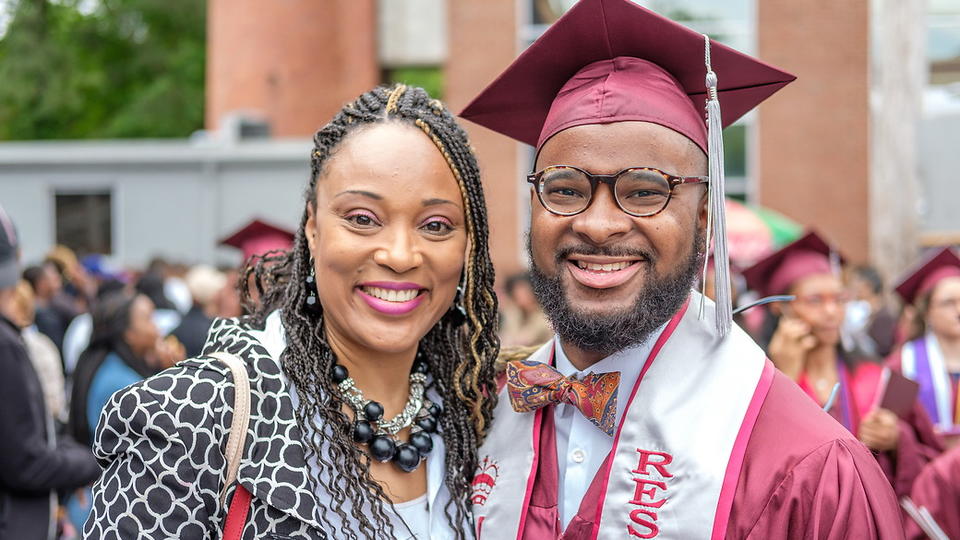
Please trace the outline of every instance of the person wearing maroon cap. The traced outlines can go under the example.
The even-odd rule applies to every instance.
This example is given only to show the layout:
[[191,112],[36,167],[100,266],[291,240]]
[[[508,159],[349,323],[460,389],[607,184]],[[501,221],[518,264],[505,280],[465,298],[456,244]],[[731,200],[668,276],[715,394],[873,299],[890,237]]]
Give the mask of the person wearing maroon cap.
[[958,399],[960,380],[960,258],[949,248],[942,248],[929,256],[906,274],[895,289],[905,302],[917,309],[914,324],[908,339],[888,360],[889,365],[920,384],[919,398],[938,431],[947,437],[948,443],[954,444],[960,437],[960,403]]
[[[534,289],[558,335],[527,358],[504,361],[504,380],[491,431],[480,450],[481,466],[474,481],[473,507],[478,538],[899,538],[902,534],[895,498],[871,454],[778,371],[744,332],[733,325],[723,202],[721,130],[795,77],[733,50],[626,0],[583,0],[577,3],[464,109],[460,116],[537,148],[530,184],[532,212],[528,246]],[[710,244],[715,251],[716,304],[691,289]]]
[[[793,295],[793,301],[769,306],[775,329],[767,347],[768,353],[775,366],[796,382],[805,393],[822,407],[829,406],[827,412],[852,433],[872,451],[897,495],[908,495],[914,480],[924,466],[944,449],[918,399],[900,418],[892,411],[878,406],[884,373],[884,367],[869,357],[858,357],[844,351],[841,345],[841,331],[848,297],[839,275],[841,259],[820,236],[811,231],[801,238],[759,262],[745,272],[748,285],[764,295]],[[839,384],[837,394],[831,402],[834,387]]]
[[271,251],[288,250],[293,246],[294,233],[284,228],[269,223],[260,219],[254,219],[227,237],[220,241],[220,244],[241,250],[244,262],[254,255],[263,255]]
[[[245,264],[251,262],[253,257],[262,256],[272,252],[290,250],[293,244],[294,233],[286,229],[259,219],[254,219],[239,229],[220,241],[221,245],[232,247],[240,250]],[[224,306],[226,313],[222,316],[233,316],[228,313],[232,310],[244,313],[244,308],[241,304],[236,284],[240,277],[229,280],[229,285],[221,291],[220,303]],[[255,306],[260,300],[259,291],[251,285],[253,276],[248,274],[245,278],[248,289],[252,291],[249,307]]]

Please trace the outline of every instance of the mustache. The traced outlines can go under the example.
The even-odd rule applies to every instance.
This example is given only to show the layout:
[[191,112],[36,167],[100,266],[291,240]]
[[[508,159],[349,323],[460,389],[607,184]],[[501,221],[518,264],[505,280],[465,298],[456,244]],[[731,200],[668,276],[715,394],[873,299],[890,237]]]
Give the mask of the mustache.
[[648,250],[623,246],[599,246],[585,243],[558,248],[555,254],[556,261],[560,263],[574,255],[597,256],[632,258],[644,259],[650,262],[655,262],[654,254]]

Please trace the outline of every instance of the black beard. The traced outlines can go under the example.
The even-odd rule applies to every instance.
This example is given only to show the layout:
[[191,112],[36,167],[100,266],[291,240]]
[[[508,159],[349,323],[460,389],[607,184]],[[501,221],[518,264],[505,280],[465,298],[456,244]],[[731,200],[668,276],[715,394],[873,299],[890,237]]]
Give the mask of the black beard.
[[598,247],[586,244],[562,249],[556,253],[556,267],[561,270],[570,254],[645,258],[648,269],[644,288],[640,291],[632,308],[620,312],[596,314],[579,311],[569,303],[564,293],[559,270],[555,276],[548,276],[538,268],[533,257],[530,233],[527,237],[527,248],[531,263],[530,277],[533,291],[555,331],[562,341],[580,349],[608,356],[613,353],[644,342],[658,329],[677,313],[686,301],[702,267],[701,249],[704,244],[704,231],[698,228],[690,248],[690,253],[675,272],[660,277],[652,271],[655,261],[650,252]]

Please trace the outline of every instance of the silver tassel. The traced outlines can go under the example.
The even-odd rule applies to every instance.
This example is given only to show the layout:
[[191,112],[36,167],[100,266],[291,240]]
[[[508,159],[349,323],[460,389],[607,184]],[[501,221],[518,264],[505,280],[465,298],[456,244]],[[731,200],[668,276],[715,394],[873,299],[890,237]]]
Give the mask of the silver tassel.
[[[717,77],[711,68],[710,49],[710,38],[704,34],[705,42],[706,85],[707,89],[706,116],[708,136],[708,167],[709,173],[707,248],[713,243],[715,300],[716,306],[716,327],[720,337],[724,337],[731,329],[733,322],[733,302],[731,289],[730,270],[726,230],[725,207],[725,190],[721,112],[717,88]],[[704,270],[704,283],[706,280],[706,260]]]

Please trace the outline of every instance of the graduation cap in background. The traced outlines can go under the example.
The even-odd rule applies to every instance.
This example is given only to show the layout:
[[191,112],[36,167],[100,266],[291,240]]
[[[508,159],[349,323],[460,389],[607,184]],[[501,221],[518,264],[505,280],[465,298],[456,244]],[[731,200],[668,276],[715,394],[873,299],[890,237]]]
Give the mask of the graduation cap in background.
[[799,239],[775,252],[746,270],[743,274],[749,288],[765,296],[786,294],[790,288],[797,280],[811,275],[824,274],[839,274],[839,265],[843,259],[826,241],[815,232],[810,231]]
[[292,248],[294,236],[293,232],[258,219],[255,219],[234,233],[221,241],[220,244],[237,248],[242,250],[244,261],[255,255],[261,255],[274,250],[288,250]]
[[901,279],[895,290],[908,304],[913,304],[918,297],[932,290],[940,281],[949,277],[960,277],[960,258],[948,247],[935,251],[932,255],[927,257]]
[[[556,22],[463,110],[459,116],[539,149],[555,133],[574,126],[629,121],[652,122],[674,130],[696,143],[708,156],[710,185],[708,244],[713,236],[717,269],[715,273],[719,334],[725,335],[732,323],[729,265],[725,232],[722,130],[796,77],[716,42],[698,33],[627,0],[581,0]],[[720,100],[725,110],[721,119]]]

